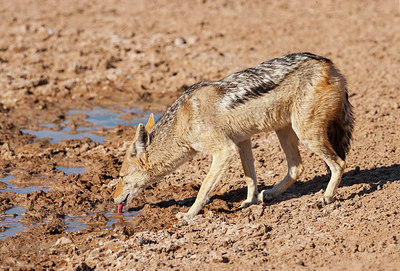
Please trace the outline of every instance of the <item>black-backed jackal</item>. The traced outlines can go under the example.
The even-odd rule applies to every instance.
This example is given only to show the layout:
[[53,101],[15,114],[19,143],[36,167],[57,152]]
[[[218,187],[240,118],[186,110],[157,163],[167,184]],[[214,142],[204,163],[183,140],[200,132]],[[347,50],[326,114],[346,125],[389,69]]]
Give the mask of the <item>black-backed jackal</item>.
[[[203,152],[212,155],[213,159],[211,167],[201,186],[194,204],[187,213],[178,213],[177,218],[191,218],[197,214],[206,203],[235,155],[239,153],[243,167],[248,188],[247,198],[240,206],[244,207],[277,197],[298,179],[303,170],[303,166],[298,148],[298,140],[323,159],[331,171],[331,177],[325,193],[320,200],[324,203],[330,203],[340,182],[345,166],[345,156],[349,148],[354,122],[351,105],[349,102],[344,78],[328,59],[308,53],[297,53],[270,60],[259,65],[233,74],[219,81],[197,83],[185,91],[169,108],[156,124],[151,117],[145,128],[141,123],[137,128],[133,141],[126,153],[120,172],[121,177],[114,194],[114,201],[118,204],[129,204],[143,189],[171,172],[194,156],[196,152]],[[282,181],[269,190],[258,191],[250,138],[253,134],[275,130],[287,159],[288,172]]]

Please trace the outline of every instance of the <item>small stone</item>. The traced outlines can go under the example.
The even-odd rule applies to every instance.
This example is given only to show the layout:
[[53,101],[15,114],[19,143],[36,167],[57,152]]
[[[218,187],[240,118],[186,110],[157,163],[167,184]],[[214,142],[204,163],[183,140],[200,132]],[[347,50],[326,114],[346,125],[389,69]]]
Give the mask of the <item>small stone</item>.
[[70,239],[65,237],[62,237],[58,239],[55,244],[56,246],[59,245],[63,245],[72,243],[72,239],[71,241]]
[[187,43],[185,39],[181,37],[180,38],[176,38],[174,41],[174,45],[179,46],[177,47],[182,47],[186,45]]
[[214,262],[227,263],[229,262],[229,258],[224,255],[220,252],[213,251],[209,254],[211,254],[211,257]]

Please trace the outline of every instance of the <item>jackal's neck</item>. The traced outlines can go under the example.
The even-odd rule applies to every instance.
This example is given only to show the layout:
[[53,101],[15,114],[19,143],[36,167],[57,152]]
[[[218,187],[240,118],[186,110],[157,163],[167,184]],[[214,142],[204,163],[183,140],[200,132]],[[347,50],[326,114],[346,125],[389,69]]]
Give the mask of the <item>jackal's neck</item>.
[[212,82],[200,82],[190,87],[171,105],[151,130],[150,135],[150,143],[146,150],[148,155],[148,173],[156,178],[164,176],[168,174],[185,162],[192,158],[195,152],[184,140],[184,135],[178,136],[178,129],[182,135],[181,125],[177,124],[179,113],[188,96],[190,95],[198,88],[212,84]]
[[194,154],[194,150],[187,146],[182,142],[180,142],[179,138],[172,132],[167,130],[160,133],[156,133],[147,149],[148,174],[155,178],[160,178],[170,173],[177,168],[182,164],[192,158]]

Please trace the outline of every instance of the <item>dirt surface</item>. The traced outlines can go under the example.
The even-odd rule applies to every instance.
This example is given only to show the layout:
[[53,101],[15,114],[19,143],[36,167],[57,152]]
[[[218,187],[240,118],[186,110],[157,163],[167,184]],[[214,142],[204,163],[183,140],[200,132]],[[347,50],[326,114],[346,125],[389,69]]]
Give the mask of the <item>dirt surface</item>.
[[[6,182],[0,182],[0,222],[10,216],[6,212],[21,206],[24,211],[18,217],[25,230],[0,241],[0,269],[111,270],[216,270],[400,270],[400,158],[399,151],[400,81],[400,9],[398,1],[211,1],[112,1],[51,1],[16,0],[0,2],[0,168],[1,177],[14,176],[10,183],[19,187],[40,186],[47,189],[27,193],[5,192]],[[202,80],[216,80],[269,59],[289,53],[307,51],[330,58],[347,78],[350,100],[354,107],[356,123],[352,145],[347,161],[347,167],[335,202],[319,209],[315,203],[326,187],[329,176],[322,161],[302,146],[301,151],[306,169],[301,179],[276,200],[244,209],[238,208],[247,193],[238,156],[233,163],[204,211],[191,221],[178,221],[174,215],[189,208],[210,165],[210,157],[201,154],[155,185],[145,190],[129,207],[130,219],[116,215],[117,208],[110,200],[114,180],[118,175],[125,150],[133,134],[133,127],[120,125],[109,129],[98,129],[92,132],[105,138],[104,143],[85,138],[65,140],[51,145],[51,139],[38,139],[22,130],[43,130],[43,124],[55,124],[50,128],[56,132],[68,126],[72,133],[87,125],[86,114],[68,114],[69,110],[104,107],[135,108],[161,113],[190,85]],[[260,188],[271,187],[286,175],[286,162],[275,134],[254,136],[253,146]],[[86,227],[71,231],[67,218],[79,218]],[[85,173],[65,174],[59,167],[85,168]],[[133,113],[124,115],[122,119],[135,118]],[[7,226],[1,226],[0,231],[7,232]]]

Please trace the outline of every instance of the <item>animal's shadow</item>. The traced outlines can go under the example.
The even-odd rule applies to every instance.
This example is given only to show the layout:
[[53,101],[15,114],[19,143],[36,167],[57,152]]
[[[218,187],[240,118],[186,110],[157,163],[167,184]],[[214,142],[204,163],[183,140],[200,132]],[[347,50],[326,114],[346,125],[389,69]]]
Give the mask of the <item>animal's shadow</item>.
[[[356,195],[360,196],[372,193],[387,183],[396,181],[400,181],[400,164],[394,164],[394,165],[369,169],[361,169],[357,168],[348,172],[344,173],[339,187],[349,187],[358,184],[369,184],[369,186],[365,186],[363,190],[353,193],[344,199],[342,196],[341,200],[346,200],[354,198]],[[292,195],[294,194],[299,196],[303,195],[314,194],[321,190],[325,190],[330,178],[330,174],[325,174],[316,177],[306,182],[296,182],[284,193],[276,199],[267,202],[264,204],[272,204],[287,200],[289,194]],[[220,199],[230,203],[240,202],[245,199],[247,192],[246,185],[244,187],[227,192],[221,195],[215,195],[209,200],[211,202],[216,199]],[[177,201],[173,199],[166,201],[161,201],[153,204],[162,208],[167,208],[173,206],[184,206],[189,207],[195,202],[195,196]],[[128,211],[139,211],[145,206],[143,205],[131,208]],[[258,190],[270,189],[272,186],[259,185]],[[219,210],[225,212],[234,212],[231,210]]]

